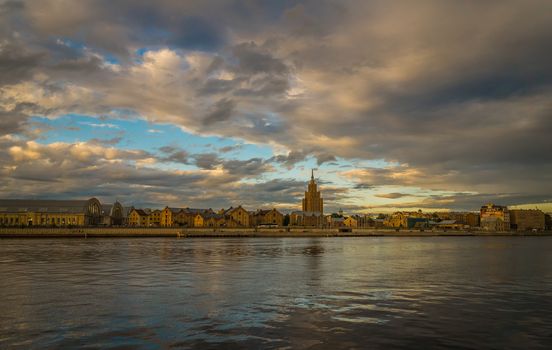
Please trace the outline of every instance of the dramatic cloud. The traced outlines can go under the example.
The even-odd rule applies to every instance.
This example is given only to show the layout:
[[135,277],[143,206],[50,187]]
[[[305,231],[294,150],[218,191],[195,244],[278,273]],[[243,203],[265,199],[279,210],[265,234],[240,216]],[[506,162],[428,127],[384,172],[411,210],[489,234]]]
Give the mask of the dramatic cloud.
[[[18,186],[21,195],[58,193],[44,183],[66,180],[80,169],[93,169],[95,177],[87,189],[103,190],[106,196],[115,197],[144,175],[144,187],[154,177],[180,188],[171,176],[185,173],[196,193],[143,190],[131,198],[144,204],[195,200],[216,205],[217,189],[229,200],[269,204],[298,202],[301,192],[298,188],[270,201],[265,185],[306,172],[316,165],[331,184],[323,190],[330,206],[359,209],[391,205],[476,209],[480,200],[493,197],[506,203],[546,201],[552,192],[550,138],[552,131],[552,36],[549,0],[464,2],[452,1],[309,0],[289,2],[243,1],[79,1],[45,0],[40,1],[0,1],[0,135],[7,151],[0,157],[1,183],[15,185],[24,180],[35,185]],[[209,138],[213,146],[208,150],[185,140],[177,147],[151,141],[169,136],[163,126],[176,126],[186,135]],[[122,128],[117,120],[146,121],[148,126],[144,130]],[[112,174],[132,174],[128,186],[113,186]],[[45,118],[54,126],[40,136],[33,119]],[[55,124],[63,116],[76,121],[70,126]],[[245,145],[271,149],[259,155]],[[406,202],[408,193],[416,193],[416,201]],[[80,115],[95,119],[82,121]],[[10,190],[5,195],[18,196]],[[57,159],[68,154],[73,158]]]
[[395,193],[381,194],[375,194],[374,196],[376,197],[390,199],[396,199],[408,196],[411,196],[408,194],[406,194],[394,192]]

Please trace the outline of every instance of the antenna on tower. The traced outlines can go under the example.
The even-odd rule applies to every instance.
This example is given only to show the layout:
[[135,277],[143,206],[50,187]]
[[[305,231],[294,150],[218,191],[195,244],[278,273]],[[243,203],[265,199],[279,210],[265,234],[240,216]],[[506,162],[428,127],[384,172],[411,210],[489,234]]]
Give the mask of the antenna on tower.
[[314,180],[314,169],[311,169],[311,180]]

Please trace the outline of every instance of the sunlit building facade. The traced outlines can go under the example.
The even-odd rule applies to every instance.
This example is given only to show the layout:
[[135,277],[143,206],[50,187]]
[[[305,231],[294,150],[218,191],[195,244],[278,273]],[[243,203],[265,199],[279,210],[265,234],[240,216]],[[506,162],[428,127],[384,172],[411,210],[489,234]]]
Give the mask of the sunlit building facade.
[[[96,226],[104,224],[104,209],[98,199],[94,198],[86,200],[35,200],[13,199],[4,199],[0,200],[0,226],[7,226],[12,227],[23,226],[27,227],[32,226],[66,227],[75,226]],[[118,204],[112,213],[118,218],[123,215]]]
[[290,225],[299,226],[306,226],[323,227],[327,223],[323,213],[323,199],[314,178],[314,174],[312,171],[311,177],[305,196],[302,200],[302,211],[295,211],[290,214]]
[[480,225],[482,229],[492,231],[506,231],[510,230],[510,216],[508,208],[506,206],[502,206],[489,203],[489,204],[482,206],[480,210]]

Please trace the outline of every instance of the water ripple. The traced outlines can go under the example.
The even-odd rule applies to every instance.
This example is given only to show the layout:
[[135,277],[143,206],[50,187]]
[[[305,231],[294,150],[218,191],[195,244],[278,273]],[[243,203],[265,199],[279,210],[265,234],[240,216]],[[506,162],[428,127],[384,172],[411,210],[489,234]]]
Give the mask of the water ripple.
[[552,241],[550,237],[520,238],[505,237],[479,238],[401,238],[194,239],[121,239],[27,240],[3,239],[0,244],[0,348],[28,349],[103,348],[161,349],[174,348],[271,348],[284,349],[329,348],[474,348],[552,348]]

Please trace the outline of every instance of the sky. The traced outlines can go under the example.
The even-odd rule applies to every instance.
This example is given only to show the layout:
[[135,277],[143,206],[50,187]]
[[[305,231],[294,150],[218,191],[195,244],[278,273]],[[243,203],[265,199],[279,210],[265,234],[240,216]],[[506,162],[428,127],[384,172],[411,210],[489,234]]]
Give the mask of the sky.
[[186,207],[219,208],[242,205],[249,209],[276,207],[282,211],[298,210],[312,168],[322,190],[326,212],[373,213],[400,210],[478,210],[485,202],[552,209],[552,2],[548,0],[422,0],[418,1],[342,0],[283,1],[257,0],[146,1],[142,0],[0,0],[0,198],[99,198],[103,203],[116,201],[139,207]]

